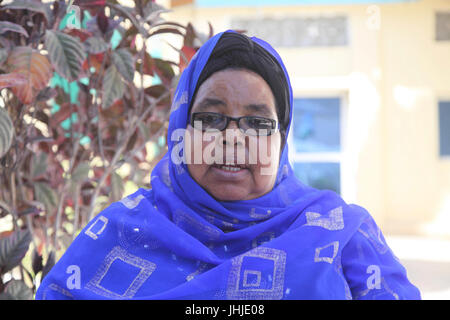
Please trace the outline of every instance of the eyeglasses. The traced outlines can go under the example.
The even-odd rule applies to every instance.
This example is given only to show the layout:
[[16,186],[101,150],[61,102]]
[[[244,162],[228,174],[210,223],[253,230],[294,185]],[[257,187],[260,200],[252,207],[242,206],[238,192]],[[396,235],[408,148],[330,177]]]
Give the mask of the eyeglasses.
[[267,136],[271,135],[279,130],[279,124],[276,120],[268,118],[256,116],[246,116],[235,118],[221,114],[212,112],[198,112],[192,114],[191,120],[190,122],[191,126],[204,132],[216,130],[222,131],[227,128],[230,121],[236,121],[239,128],[242,132],[248,135],[261,136]]

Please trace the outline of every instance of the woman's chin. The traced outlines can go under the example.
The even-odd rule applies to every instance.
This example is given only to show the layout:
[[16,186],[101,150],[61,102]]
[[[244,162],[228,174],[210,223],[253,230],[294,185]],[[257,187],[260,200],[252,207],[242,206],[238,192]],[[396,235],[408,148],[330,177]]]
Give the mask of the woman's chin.
[[247,200],[249,195],[246,191],[241,188],[237,188],[233,186],[229,188],[222,188],[219,190],[211,190],[210,193],[216,200],[223,201],[232,201]]

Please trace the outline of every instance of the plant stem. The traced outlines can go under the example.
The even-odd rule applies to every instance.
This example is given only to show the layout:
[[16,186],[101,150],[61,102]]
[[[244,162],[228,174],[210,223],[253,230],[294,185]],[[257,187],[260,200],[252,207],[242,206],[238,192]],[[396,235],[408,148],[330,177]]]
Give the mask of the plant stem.
[[92,219],[94,215],[95,203],[106,180],[115,168],[115,167],[127,145],[129,140],[134,133],[137,127],[146,117],[153,109],[153,107],[157,105],[157,103],[167,97],[171,93],[167,91],[156,99],[149,108],[146,109],[139,118],[133,117],[129,127],[134,129],[128,131],[124,137],[119,143],[113,158],[109,164],[105,169],[97,185],[91,198],[89,207],[88,212],[88,222]]
[[75,192],[75,196],[74,213],[73,229],[72,240],[74,240],[75,239],[77,230],[79,225],[80,215],[80,207],[79,205],[81,186],[80,184],[77,184]]

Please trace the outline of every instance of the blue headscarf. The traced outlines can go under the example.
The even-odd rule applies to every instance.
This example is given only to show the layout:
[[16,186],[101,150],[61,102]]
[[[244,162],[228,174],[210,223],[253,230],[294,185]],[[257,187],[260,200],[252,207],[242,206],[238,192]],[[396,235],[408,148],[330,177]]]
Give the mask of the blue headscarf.
[[[219,33],[210,39],[200,48],[180,77],[171,111],[168,132],[168,152],[151,173],[152,189],[140,189],[133,194],[109,206],[88,223],[43,281],[36,294],[36,299],[290,299],[420,299],[419,290],[409,282],[404,268],[389,248],[379,228],[368,212],[362,207],[347,203],[333,191],[314,189],[303,184],[294,175],[288,160],[288,147],[286,143],[281,154],[276,183],[272,191],[256,199],[239,201],[218,202],[192,179],[185,164],[173,160],[183,151],[183,139],[171,139],[178,129],[185,129],[188,122],[188,111],[199,76],[217,42],[223,33]],[[279,63],[288,79],[288,75],[280,57],[270,45],[258,38],[250,38],[269,52]],[[291,106],[293,91],[289,88]]]

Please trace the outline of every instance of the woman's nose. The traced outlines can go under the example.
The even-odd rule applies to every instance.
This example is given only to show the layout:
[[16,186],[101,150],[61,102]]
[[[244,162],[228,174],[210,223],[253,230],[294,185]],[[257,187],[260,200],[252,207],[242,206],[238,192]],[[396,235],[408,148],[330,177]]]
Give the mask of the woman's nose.
[[223,144],[243,144],[245,143],[245,139],[244,135],[239,128],[237,121],[231,120],[230,120],[228,124],[228,125],[223,132]]

